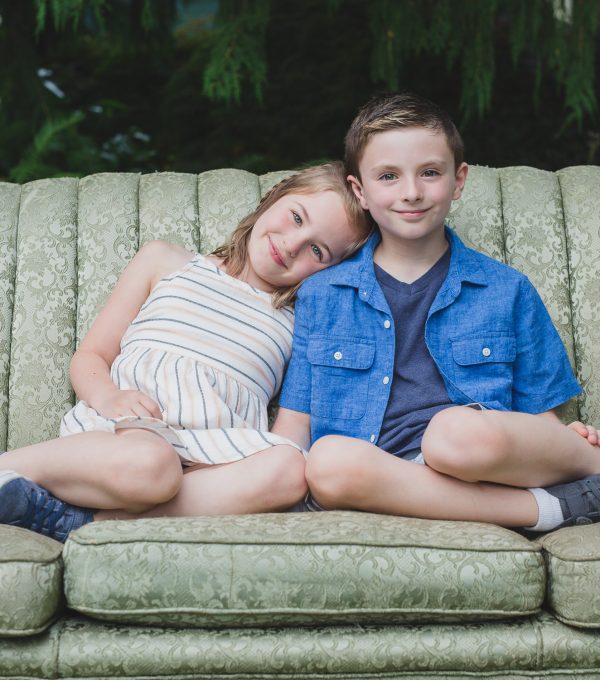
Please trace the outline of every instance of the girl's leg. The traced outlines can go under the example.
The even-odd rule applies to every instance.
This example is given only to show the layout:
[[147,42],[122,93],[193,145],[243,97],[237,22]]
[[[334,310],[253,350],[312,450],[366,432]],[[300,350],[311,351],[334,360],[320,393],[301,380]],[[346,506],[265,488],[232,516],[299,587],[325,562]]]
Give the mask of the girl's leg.
[[521,487],[543,487],[600,473],[600,449],[553,417],[512,412],[477,410],[459,405],[439,412],[431,421],[425,433],[422,444],[423,454],[428,466],[442,473],[467,481],[485,481]]
[[537,504],[532,494],[527,490],[486,483],[469,483],[442,474],[426,466],[397,458],[364,441],[332,435],[319,439],[310,450],[306,471],[309,489],[317,502],[326,509],[351,509],[431,519],[482,521],[509,527],[534,526],[538,520]]
[[72,435],[10,451],[0,455],[0,470],[12,470],[42,486],[59,498],[72,504],[88,508],[125,509],[130,512],[139,512],[166,501],[174,496],[180,487],[182,475],[181,466],[175,450],[159,436],[148,431],[129,429],[115,434],[104,432],[90,432]]
[[[169,501],[135,517],[177,516],[189,516],[254,513],[285,510],[303,499],[307,490],[304,473],[305,457],[294,447],[281,445],[264,450],[237,462],[222,465],[204,466],[195,466],[184,473],[179,493]],[[104,511],[96,514],[96,519],[131,518],[130,514],[119,512]]]

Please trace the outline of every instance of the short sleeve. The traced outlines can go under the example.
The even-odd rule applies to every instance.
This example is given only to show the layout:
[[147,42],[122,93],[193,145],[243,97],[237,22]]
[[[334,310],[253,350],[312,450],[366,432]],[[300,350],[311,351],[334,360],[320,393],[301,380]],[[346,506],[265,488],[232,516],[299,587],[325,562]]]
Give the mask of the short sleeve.
[[296,300],[295,309],[295,317],[292,354],[285,376],[279,399],[279,405],[285,408],[305,413],[310,413],[311,393],[311,371],[310,364],[307,359],[307,350],[311,304],[303,286],[300,290]]
[[520,284],[520,292],[516,314],[516,326],[517,354],[514,366],[513,385],[513,410],[531,413],[540,413],[556,407],[582,392],[573,372],[565,348],[539,295],[530,282],[525,277]]

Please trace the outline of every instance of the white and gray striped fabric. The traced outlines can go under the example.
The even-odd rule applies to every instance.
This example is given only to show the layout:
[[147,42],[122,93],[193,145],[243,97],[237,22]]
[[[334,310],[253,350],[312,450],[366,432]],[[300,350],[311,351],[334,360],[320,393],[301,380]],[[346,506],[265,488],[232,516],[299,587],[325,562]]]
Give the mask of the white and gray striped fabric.
[[156,431],[174,446],[184,464],[218,464],[236,461],[275,445],[292,443],[268,431],[267,406],[279,389],[284,370],[291,353],[293,314],[288,308],[277,310],[272,307],[270,295],[226,274],[204,255],[196,255],[187,266],[159,282],[124,335],[121,344],[121,352],[114,361],[111,371],[112,379],[119,388],[140,390],[159,403],[163,416],[162,420],[132,416],[112,419],[101,416],[82,400],[65,415],[61,424],[61,436],[88,431],[114,431],[120,428],[141,428]]

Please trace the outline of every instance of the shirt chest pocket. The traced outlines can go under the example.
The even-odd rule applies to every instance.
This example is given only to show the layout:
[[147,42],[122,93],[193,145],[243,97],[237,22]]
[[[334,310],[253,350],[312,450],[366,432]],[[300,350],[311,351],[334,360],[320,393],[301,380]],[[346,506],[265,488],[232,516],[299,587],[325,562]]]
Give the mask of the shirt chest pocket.
[[485,402],[498,402],[509,410],[512,405],[513,365],[516,358],[516,341],[513,335],[489,334],[453,339],[452,344],[452,355],[454,360],[455,380],[458,387],[474,401]]
[[359,419],[365,414],[368,394],[369,379],[375,356],[375,344],[370,341],[357,338],[345,339],[322,337],[313,337],[309,342],[307,350],[307,358],[311,366],[311,414],[318,417],[341,419]]

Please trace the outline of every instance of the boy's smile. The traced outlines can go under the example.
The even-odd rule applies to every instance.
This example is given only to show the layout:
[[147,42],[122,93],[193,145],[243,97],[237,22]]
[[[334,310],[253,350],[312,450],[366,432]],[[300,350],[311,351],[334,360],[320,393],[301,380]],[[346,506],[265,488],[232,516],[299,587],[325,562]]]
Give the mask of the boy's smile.
[[459,198],[465,183],[468,167],[463,163],[455,170],[454,158],[444,134],[424,127],[408,127],[388,130],[376,133],[368,141],[359,164],[360,179],[351,175],[349,179],[363,208],[368,210],[381,230],[383,245],[419,244],[424,248],[429,244],[443,239],[443,226],[453,200]]

